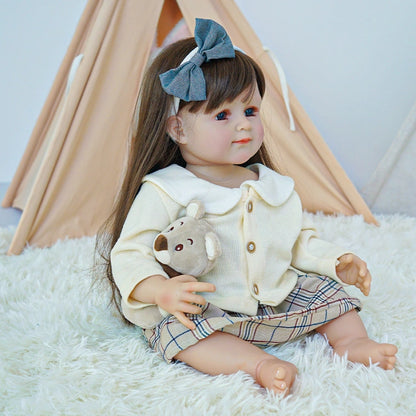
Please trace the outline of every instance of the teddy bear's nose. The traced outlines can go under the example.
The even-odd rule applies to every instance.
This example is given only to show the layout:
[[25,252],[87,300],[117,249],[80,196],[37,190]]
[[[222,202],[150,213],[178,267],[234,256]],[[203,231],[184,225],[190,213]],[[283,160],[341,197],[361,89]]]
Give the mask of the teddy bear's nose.
[[164,251],[168,249],[168,243],[167,238],[163,235],[159,235],[156,239],[154,243],[154,249],[157,251]]

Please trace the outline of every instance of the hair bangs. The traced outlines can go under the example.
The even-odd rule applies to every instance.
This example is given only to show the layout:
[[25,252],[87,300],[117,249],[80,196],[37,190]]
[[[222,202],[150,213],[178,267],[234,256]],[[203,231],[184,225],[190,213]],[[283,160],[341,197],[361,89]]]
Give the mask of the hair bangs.
[[208,112],[212,111],[227,102],[232,101],[242,93],[247,91],[247,96],[242,99],[249,101],[254,93],[257,85],[260,94],[263,98],[265,87],[265,82],[263,74],[261,70],[255,62],[247,55],[237,50],[235,58],[214,60],[204,63],[201,67],[204,73],[207,93],[207,99],[203,101],[190,102],[189,106],[183,103],[190,112],[195,112],[205,105],[204,111]]

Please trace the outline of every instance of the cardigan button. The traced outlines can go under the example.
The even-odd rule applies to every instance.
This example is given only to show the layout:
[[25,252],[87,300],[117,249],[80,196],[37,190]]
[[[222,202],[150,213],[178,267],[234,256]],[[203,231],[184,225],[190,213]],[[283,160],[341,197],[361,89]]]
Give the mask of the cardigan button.
[[253,203],[252,201],[248,201],[247,206],[247,212],[251,213],[253,209]]
[[254,253],[256,249],[256,246],[254,242],[252,241],[250,241],[247,245],[247,251],[250,253]]
[[254,291],[255,295],[258,295],[259,293],[259,289],[257,284],[253,284],[253,293]]

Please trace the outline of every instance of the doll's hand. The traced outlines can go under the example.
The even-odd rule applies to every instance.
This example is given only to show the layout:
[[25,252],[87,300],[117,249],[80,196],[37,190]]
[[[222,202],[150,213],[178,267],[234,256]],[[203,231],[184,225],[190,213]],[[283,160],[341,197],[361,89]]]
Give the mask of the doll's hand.
[[370,290],[371,280],[372,278],[370,273],[365,262],[361,259],[353,254],[349,253],[342,256],[338,258],[339,263],[336,267],[336,272],[338,277],[345,283],[358,287],[364,295],[368,296]]
[[205,305],[206,301],[203,296],[195,294],[194,292],[213,292],[216,290],[214,284],[203,282],[199,282],[195,277],[188,275],[180,275],[169,279],[165,279],[158,292],[155,297],[155,303],[164,310],[173,315],[185,326],[191,330],[195,329],[195,325],[191,320],[186,317],[185,313],[196,314],[201,314],[201,307],[197,305]]

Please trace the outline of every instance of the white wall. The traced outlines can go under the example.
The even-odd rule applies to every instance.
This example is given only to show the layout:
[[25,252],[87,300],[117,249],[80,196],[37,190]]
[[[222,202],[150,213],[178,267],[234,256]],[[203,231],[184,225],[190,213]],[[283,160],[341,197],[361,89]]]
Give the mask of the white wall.
[[316,125],[331,149],[354,183],[360,189],[365,185],[404,121],[416,99],[416,2],[412,0],[351,0],[347,1],[331,0],[312,1],[308,0],[236,0],[242,11],[264,44],[273,50],[284,68],[290,86]]
[[[315,0],[235,0],[263,42],[275,52],[285,70],[288,82],[336,156],[359,189],[365,185],[394,138],[416,98],[416,25],[414,21],[416,2],[409,0],[394,2],[390,0]],[[36,120],[87,0],[0,0],[1,102],[0,121],[2,132],[0,139],[0,182],[9,182],[12,178]]]
[[76,27],[87,0],[0,0],[0,129],[0,182],[10,182],[13,176],[28,141],[33,128]]

